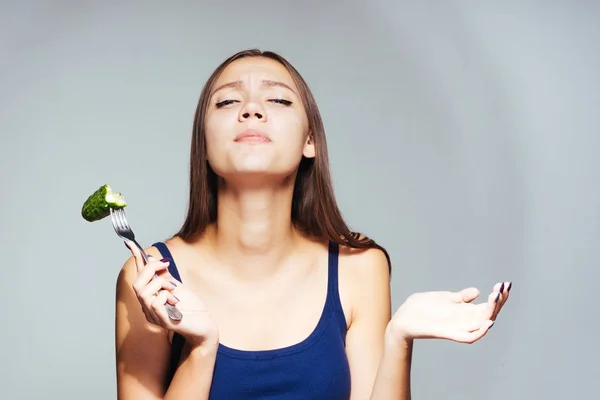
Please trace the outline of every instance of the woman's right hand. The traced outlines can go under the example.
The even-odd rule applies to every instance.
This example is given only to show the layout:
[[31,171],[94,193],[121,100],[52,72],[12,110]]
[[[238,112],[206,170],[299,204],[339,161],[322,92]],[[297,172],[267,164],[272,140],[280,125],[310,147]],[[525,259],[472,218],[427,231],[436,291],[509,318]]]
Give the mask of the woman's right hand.
[[[152,323],[165,329],[182,335],[192,347],[216,347],[218,343],[218,328],[206,309],[205,304],[197,295],[171,276],[167,269],[169,260],[157,260],[149,255],[146,266],[138,248],[132,243],[126,242],[127,247],[131,250],[136,264],[138,275],[133,284],[133,289],[136,295],[148,322]],[[166,303],[176,305],[184,317],[179,321],[174,321],[169,318],[165,307]],[[154,274],[158,274],[157,278],[153,280]]]

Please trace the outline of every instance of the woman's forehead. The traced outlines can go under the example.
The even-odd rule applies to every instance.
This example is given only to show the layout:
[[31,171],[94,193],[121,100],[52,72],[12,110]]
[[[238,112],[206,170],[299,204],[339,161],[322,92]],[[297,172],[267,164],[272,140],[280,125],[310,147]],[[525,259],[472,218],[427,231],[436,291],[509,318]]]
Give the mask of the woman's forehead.
[[252,80],[258,80],[269,86],[287,86],[297,93],[297,89],[291,75],[284,65],[275,60],[263,57],[246,57],[235,61],[228,65],[223,71],[215,83],[214,88],[216,89],[223,85],[243,85]]

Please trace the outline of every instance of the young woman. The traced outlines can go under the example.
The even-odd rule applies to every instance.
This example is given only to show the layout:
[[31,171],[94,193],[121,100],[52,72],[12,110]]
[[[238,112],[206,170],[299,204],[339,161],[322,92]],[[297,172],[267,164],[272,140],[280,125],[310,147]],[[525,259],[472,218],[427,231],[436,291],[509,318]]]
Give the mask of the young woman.
[[[474,287],[458,292],[430,292],[411,295],[392,316],[389,283],[391,266],[387,252],[374,241],[349,230],[336,205],[331,183],[324,129],[317,105],[306,83],[292,65],[275,53],[250,50],[233,55],[216,69],[202,91],[196,113],[191,146],[190,193],[188,215],[178,234],[145,250],[151,259],[146,266],[137,247],[127,243],[133,255],[124,265],[117,281],[116,332],[117,385],[119,399],[385,399],[410,399],[410,371],[413,340],[421,338],[437,338],[473,344],[485,335],[507,299],[511,283],[497,283],[485,303],[471,303],[480,294]],[[176,305],[184,317],[177,322],[167,317],[165,303]]]

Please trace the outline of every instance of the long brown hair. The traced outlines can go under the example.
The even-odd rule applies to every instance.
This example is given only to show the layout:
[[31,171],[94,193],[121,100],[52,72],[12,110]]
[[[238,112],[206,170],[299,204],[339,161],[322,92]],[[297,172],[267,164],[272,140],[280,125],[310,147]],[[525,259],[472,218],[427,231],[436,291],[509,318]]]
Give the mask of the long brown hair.
[[202,234],[209,225],[217,221],[217,204],[218,182],[217,176],[208,163],[205,136],[205,117],[209,102],[210,94],[216,81],[227,66],[236,60],[247,57],[264,57],[277,61],[287,69],[298,88],[308,119],[309,126],[316,153],[314,158],[302,158],[295,181],[293,194],[291,219],[296,228],[309,236],[327,240],[356,249],[378,248],[385,253],[391,273],[391,262],[388,252],[373,240],[349,229],[343,218],[336,202],[330,175],[328,154],[323,122],[315,100],[307,84],[299,73],[285,58],[274,52],[249,49],[234,54],[219,65],[207,81],[201,93],[195,114],[191,144],[189,201],[186,219],[176,236],[184,240],[189,240]]

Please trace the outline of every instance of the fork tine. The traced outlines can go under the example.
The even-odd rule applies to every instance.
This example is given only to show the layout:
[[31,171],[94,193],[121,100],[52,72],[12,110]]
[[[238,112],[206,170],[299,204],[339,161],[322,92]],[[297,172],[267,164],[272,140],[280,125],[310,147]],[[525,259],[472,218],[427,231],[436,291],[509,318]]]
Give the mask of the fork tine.
[[129,230],[129,226],[125,217],[122,209],[118,209],[114,211],[116,215],[119,223],[120,228],[124,230]]
[[[119,214],[118,210],[117,210],[110,208],[110,213],[113,226],[113,227],[115,231],[118,236],[129,241],[128,236],[130,236],[127,232],[131,230],[126,226],[125,227]],[[131,234],[133,234],[132,231]]]
[[121,208],[114,211],[119,221],[123,231],[122,234],[124,236],[129,240],[133,241],[134,243],[139,249],[145,262],[148,263],[148,256],[145,252],[143,248],[136,242],[134,233],[128,222],[125,214],[125,210]]
[[123,209],[119,209],[117,215],[118,215],[121,222],[122,226],[125,231],[129,232],[132,237],[134,236],[133,230],[131,228],[128,222],[126,217],[125,212]]
[[116,233],[120,236],[119,228],[119,224],[118,223],[117,218],[112,208],[110,208],[110,215],[113,227]]
[[128,229],[130,228],[129,223],[128,221],[127,223],[127,218],[125,215],[125,210],[124,210],[121,208],[117,209],[119,217],[120,218],[122,223],[123,223],[123,228]]

